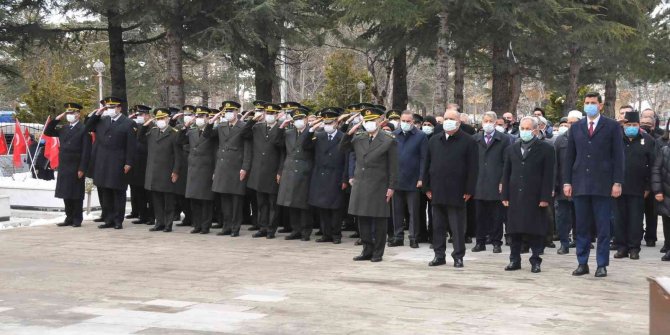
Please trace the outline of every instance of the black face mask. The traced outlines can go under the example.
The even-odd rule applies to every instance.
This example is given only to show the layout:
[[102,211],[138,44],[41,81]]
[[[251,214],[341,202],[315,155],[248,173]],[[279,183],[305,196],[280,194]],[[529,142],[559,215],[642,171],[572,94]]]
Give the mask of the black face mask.
[[652,128],[648,126],[643,126],[639,127],[641,128],[647,132],[647,133],[651,133],[652,132]]

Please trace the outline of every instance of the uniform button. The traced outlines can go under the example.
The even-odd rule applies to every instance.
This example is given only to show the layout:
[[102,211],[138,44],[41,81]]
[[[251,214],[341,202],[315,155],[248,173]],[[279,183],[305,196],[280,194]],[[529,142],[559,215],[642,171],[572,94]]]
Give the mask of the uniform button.
[[295,173],[299,172],[297,171],[299,170],[294,170]]
[[366,168],[362,168],[362,171],[366,170],[364,169]]
[[587,172],[591,171],[587,168],[586,171]]
[[587,158],[590,158],[591,156],[592,155],[587,155]]
[[265,153],[260,153],[263,155],[265,155]]
[[587,142],[590,144],[591,144],[591,141]]
[[327,154],[330,156],[332,156],[332,153]]

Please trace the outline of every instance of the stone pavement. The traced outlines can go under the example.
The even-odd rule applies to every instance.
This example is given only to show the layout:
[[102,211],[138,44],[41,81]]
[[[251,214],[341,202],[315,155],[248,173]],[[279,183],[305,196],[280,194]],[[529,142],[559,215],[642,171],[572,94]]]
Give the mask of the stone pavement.
[[648,332],[648,276],[670,276],[670,263],[660,261],[659,248],[643,248],[640,260],[612,260],[607,279],[594,279],[595,264],[592,258],[592,274],[581,278],[572,277],[569,273],[577,266],[573,249],[567,256],[555,255],[556,249],[547,249],[541,274],[530,273],[526,254],[522,271],[505,272],[509,250],[506,246],[501,254],[467,252],[464,269],[454,269],[451,265],[429,268],[432,252],[425,243],[418,250],[407,247],[388,248],[383,263],[352,262],[361,249],[347,238],[339,245],[283,240],[282,233],[276,240],[252,239],[246,230],[237,238],[208,235],[191,235],[184,226],[171,233],[147,232],[148,226],[127,224],[123,230],[101,230],[89,221],[81,228],[42,226],[0,230],[0,334],[367,334],[644,334]]

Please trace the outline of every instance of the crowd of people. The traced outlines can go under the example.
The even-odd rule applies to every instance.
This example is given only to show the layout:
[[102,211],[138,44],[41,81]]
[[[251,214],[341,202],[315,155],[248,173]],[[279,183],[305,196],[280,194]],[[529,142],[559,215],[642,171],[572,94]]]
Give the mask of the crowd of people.
[[[521,270],[521,255],[528,252],[532,273],[541,272],[542,254],[551,247],[563,256],[575,248],[578,264],[573,276],[589,274],[588,260],[591,249],[596,249],[597,277],[606,277],[611,249],[615,258],[639,259],[642,242],[648,247],[655,247],[658,216],[662,217],[664,237],[662,261],[670,261],[670,132],[659,128],[659,119],[653,110],[636,111],[630,106],[621,107],[616,120],[600,115],[604,104],[599,93],[588,93],[584,100],[584,112],[575,110],[555,124],[547,120],[541,107],[517,121],[512,113],[485,112],[476,128],[458,106],[450,103],[444,115],[422,116],[409,111],[387,110],[384,106],[362,103],[313,111],[297,102],[271,103],[255,100],[253,109],[242,113],[240,103],[226,100],[219,108],[186,105],[181,108],[154,108],[142,105],[133,106],[126,117],[122,110],[123,100],[111,96],[101,100],[102,107],[85,116],[79,103],[65,103],[65,111],[48,123],[43,133],[61,139],[56,197],[64,199],[66,218],[59,226],[81,227],[85,176],[94,179],[102,209],[99,228],[123,229],[124,219],[133,218],[132,224],[151,224],[150,231],[172,232],[173,222],[192,227],[191,233],[208,234],[212,228],[222,228],[217,235],[240,236],[241,225],[249,223],[253,238],[275,238],[277,233],[287,233],[285,240],[309,241],[316,227],[319,243],[342,243],[342,229],[353,229],[363,252],[353,260],[381,262],[386,248],[429,243],[435,254],[428,266],[446,265],[447,242],[452,244],[453,267],[462,268],[467,243],[476,241],[471,251],[501,253],[503,245],[510,245],[510,260],[504,271]],[[131,186],[131,213],[125,215],[127,186]]]

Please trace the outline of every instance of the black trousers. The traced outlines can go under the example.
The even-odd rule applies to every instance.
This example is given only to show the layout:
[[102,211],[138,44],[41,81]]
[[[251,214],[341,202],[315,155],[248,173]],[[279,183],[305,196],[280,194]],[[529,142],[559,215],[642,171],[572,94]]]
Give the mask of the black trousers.
[[243,213],[243,223],[257,227],[259,227],[257,220],[258,218],[258,209],[256,192],[254,190],[247,188],[244,198]]
[[465,216],[466,223],[466,227],[465,236],[470,237],[476,237],[476,206],[474,201],[467,201],[466,204],[466,218]]
[[341,209],[332,209],[318,208],[320,227],[322,231],[324,240],[325,239],[341,240],[342,236],[341,232],[342,230],[342,217],[343,213]]
[[670,217],[663,215],[662,218],[663,229],[664,239],[664,245],[668,247],[670,247]]
[[277,203],[277,194],[273,194],[260,192],[256,192],[258,211],[258,216],[257,221],[260,231],[275,234],[277,229],[279,213],[279,209]]
[[360,236],[363,247],[362,255],[369,257],[382,257],[384,253],[386,241],[388,219],[383,217],[371,217],[359,216],[358,219]]
[[432,241],[433,228],[433,224],[432,207],[430,201],[425,194],[426,193],[421,192],[420,205],[420,218],[418,228],[418,234],[417,240],[420,242],[428,242]]
[[143,186],[138,186],[130,185],[131,199],[131,214],[138,216],[140,220],[150,220],[153,216],[153,214],[149,212],[152,207],[149,192],[145,190]]
[[[656,210],[656,201],[654,196],[650,193],[648,197],[644,201],[645,231],[643,240],[653,242],[657,241],[658,214]],[[665,234],[665,228],[664,231]]]
[[[645,202],[643,196],[623,195],[615,199],[614,214],[615,215],[614,226],[615,243],[617,247],[617,250],[625,253],[631,250],[635,250],[639,251],[641,244]],[[648,223],[648,228],[650,227]]]
[[125,190],[120,190],[108,188],[99,188],[102,193],[102,203],[103,213],[105,213],[105,223],[110,224],[122,225],[125,213],[126,198],[126,194]]
[[433,240],[432,240],[435,257],[442,258],[446,258],[446,237],[447,227],[449,227],[452,234],[451,236],[454,249],[451,255],[453,259],[462,259],[465,254],[466,215],[466,207],[459,207],[453,206],[432,204],[433,216]]
[[172,193],[164,192],[158,192],[152,191],[151,194],[154,207],[155,221],[156,219],[155,227],[160,229],[163,228],[171,228],[175,211],[175,199],[176,195]]
[[197,199],[190,199],[190,207],[192,211],[192,224],[195,229],[199,229],[203,231],[209,231],[211,227],[212,223],[213,208],[213,203],[211,200]]
[[503,210],[501,201],[497,200],[489,201],[491,200],[475,200],[477,220],[476,243],[484,245],[488,238],[494,246],[502,246],[503,228],[503,223],[501,213]]
[[83,204],[84,198],[80,199],[63,199],[65,207],[66,218],[65,221],[70,223],[73,225],[81,225],[83,218]]
[[223,231],[229,230],[232,232],[239,232],[243,219],[243,215],[245,200],[243,195],[229,194],[220,194],[220,205],[222,210],[223,216]]
[[400,191],[396,190],[392,199],[393,215],[394,239],[403,241],[404,237],[404,222],[406,217],[409,216],[409,240],[416,240],[419,233],[420,209],[420,191]]
[[309,209],[305,209],[289,207],[284,207],[284,210],[288,212],[289,216],[290,223],[292,230],[293,234],[300,234],[303,238],[310,237],[313,228],[312,213]]
[[530,258],[530,264],[541,264],[542,260],[540,256],[544,250],[546,237],[543,235],[517,234],[509,234],[511,242],[510,243],[510,262],[521,263],[521,251],[525,236],[525,241],[529,246],[531,250],[532,254]]
[[100,187],[96,187],[97,192],[100,205],[101,209],[101,216],[100,216],[103,220],[106,219],[107,212],[105,207],[104,204],[104,198],[103,200],[104,193]]

